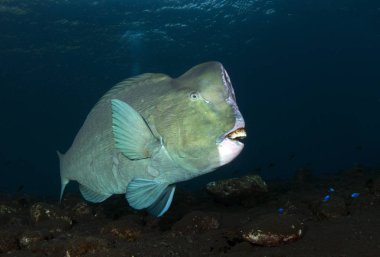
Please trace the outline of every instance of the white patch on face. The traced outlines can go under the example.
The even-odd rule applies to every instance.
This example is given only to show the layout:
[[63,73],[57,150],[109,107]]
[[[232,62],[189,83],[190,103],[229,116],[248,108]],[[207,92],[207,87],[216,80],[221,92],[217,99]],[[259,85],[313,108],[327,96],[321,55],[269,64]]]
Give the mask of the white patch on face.
[[232,140],[228,138],[225,138],[218,146],[220,166],[224,165],[230,162],[238,156],[242,150],[244,146],[244,144],[238,141]]

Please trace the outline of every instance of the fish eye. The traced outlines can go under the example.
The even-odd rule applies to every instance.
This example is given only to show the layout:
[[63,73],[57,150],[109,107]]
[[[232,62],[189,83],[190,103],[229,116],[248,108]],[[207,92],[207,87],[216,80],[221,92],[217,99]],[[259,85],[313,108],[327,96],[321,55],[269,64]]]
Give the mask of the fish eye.
[[193,101],[200,99],[200,96],[198,92],[193,92],[191,93],[190,94],[190,99]]

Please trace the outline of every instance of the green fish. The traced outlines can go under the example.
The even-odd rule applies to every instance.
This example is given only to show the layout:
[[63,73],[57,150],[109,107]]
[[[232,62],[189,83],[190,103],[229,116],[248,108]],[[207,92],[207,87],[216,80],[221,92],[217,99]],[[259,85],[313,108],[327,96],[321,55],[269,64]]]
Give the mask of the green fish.
[[179,77],[174,79],[166,75],[149,73],[122,81],[105,94],[93,108],[76,136],[70,149],[63,155],[59,153],[61,182],[61,199],[66,185],[72,180],[76,181],[80,184],[79,189],[84,198],[91,202],[101,202],[114,194],[124,194],[130,206],[136,209],[145,209],[154,216],[161,216],[169,209],[175,190],[175,183],[188,180],[209,172],[232,161],[241,151],[244,145],[240,140],[246,136],[244,120],[238,108],[229,76],[220,62],[207,62],[194,67]]

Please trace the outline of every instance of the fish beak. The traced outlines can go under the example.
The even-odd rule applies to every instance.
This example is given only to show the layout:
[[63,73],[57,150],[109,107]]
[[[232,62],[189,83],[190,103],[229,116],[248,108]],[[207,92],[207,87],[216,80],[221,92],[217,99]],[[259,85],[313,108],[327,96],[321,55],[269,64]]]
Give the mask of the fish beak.
[[245,128],[239,128],[235,130],[234,130],[226,135],[225,138],[229,138],[231,140],[236,141],[240,143],[243,143],[240,141],[244,139],[245,137],[246,139],[246,133]]
[[242,150],[244,146],[244,145],[240,140],[244,139],[246,136],[245,125],[243,120],[241,119],[237,119],[234,128],[229,131],[222,136],[218,139],[219,144],[218,142],[219,161],[220,165],[224,165],[230,162],[239,155]]
[[240,119],[237,119],[235,125],[232,129],[221,136],[217,141],[217,143],[220,143],[227,139],[239,144],[244,144],[241,142],[245,137],[246,139],[247,134],[246,133],[244,120]]

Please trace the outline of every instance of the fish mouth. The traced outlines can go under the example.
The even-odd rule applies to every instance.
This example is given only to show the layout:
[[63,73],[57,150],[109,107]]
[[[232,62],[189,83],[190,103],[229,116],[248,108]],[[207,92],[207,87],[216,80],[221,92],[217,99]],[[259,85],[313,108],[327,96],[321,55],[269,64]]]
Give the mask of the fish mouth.
[[243,148],[244,148],[244,144],[240,141],[246,137],[246,133],[244,121],[242,120],[238,120],[235,124],[234,128],[233,128],[222,136],[219,140],[218,148],[220,165],[224,165],[230,162],[239,155]]
[[228,133],[224,138],[227,138],[233,141],[235,141],[239,143],[243,144],[242,141],[247,136],[246,131],[244,127],[240,127]]
[[236,119],[234,127],[221,136],[218,141],[219,143],[225,140],[227,140],[243,146],[244,145],[242,141],[247,135],[245,128],[245,123],[243,119]]

